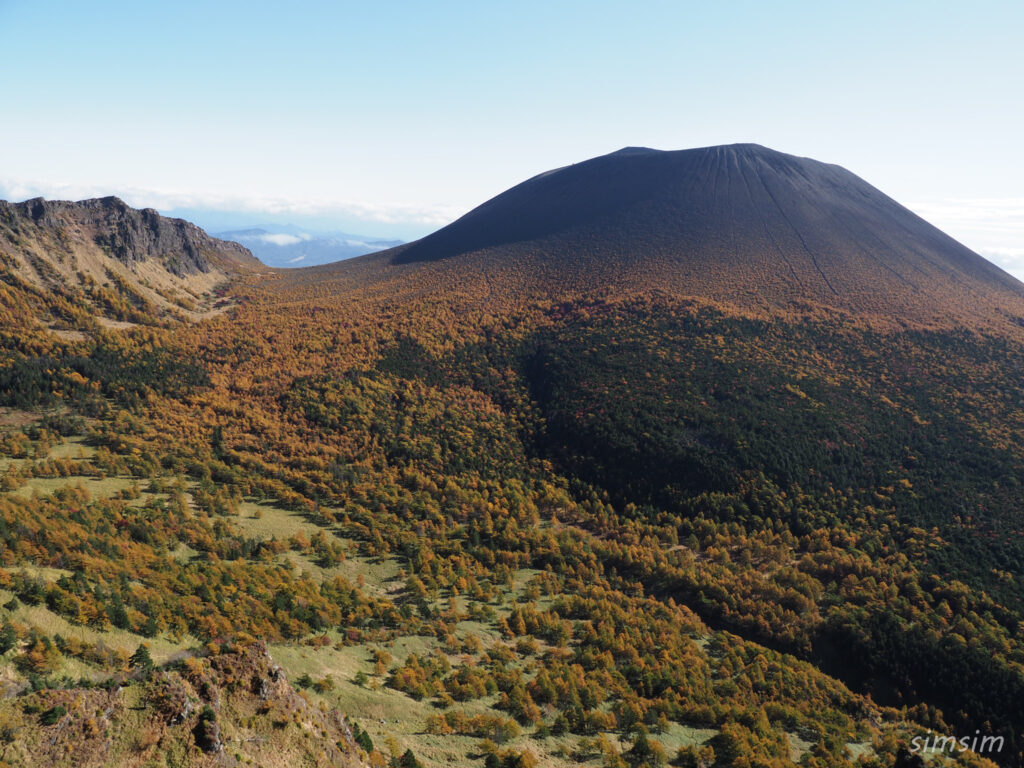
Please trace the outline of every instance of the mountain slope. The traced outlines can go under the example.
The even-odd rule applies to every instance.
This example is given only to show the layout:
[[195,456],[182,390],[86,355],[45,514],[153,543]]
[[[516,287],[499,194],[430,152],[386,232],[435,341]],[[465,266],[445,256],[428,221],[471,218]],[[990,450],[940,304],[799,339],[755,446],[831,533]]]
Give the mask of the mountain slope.
[[92,315],[102,321],[155,322],[165,317],[197,317],[207,309],[213,288],[262,266],[242,245],[214,239],[190,222],[162,217],[154,209],[136,210],[115,197],[79,201],[49,201],[39,198],[19,203],[0,202],[0,268],[11,293],[6,304],[21,299],[36,307],[28,311],[46,321],[77,325]]
[[[682,183],[671,167],[652,198],[647,173],[624,208],[622,173],[599,174],[561,196],[569,229],[524,227],[545,211],[524,194],[519,215],[492,222],[506,242],[414,260],[416,245],[325,267],[243,275],[227,290],[236,308],[209,321],[91,334],[76,342],[8,327],[0,367],[0,551],[0,648],[3,684],[14,696],[0,714],[0,739],[20,725],[31,742],[52,744],[56,701],[108,702],[76,691],[121,681],[144,641],[168,676],[202,671],[181,655],[204,657],[258,636],[315,710],[346,712],[354,739],[371,765],[632,766],[687,765],[713,767],[901,768],[923,764],[908,751],[927,734],[997,736],[962,755],[928,756],[933,766],[1024,766],[1024,533],[1018,520],[1024,462],[1024,331],[989,307],[1014,300],[1015,287],[937,237],[927,251],[926,229],[893,245],[900,268],[949,269],[969,288],[956,304],[957,282],[936,271],[919,297],[887,269],[872,273],[879,306],[858,295],[844,307],[813,266],[793,255],[802,238],[835,288],[806,214],[792,242],[781,240],[786,220],[755,195],[745,208],[758,218],[720,230],[749,248],[717,269],[734,283],[714,281],[700,268],[706,249],[681,249],[693,226],[671,191]],[[208,697],[227,738],[269,738],[265,747],[345,739],[320,718],[292,722],[252,700],[261,684],[222,693],[196,675],[189,695]],[[834,185],[836,201],[854,209],[845,232],[898,231],[846,186]],[[829,232],[833,248],[857,265],[866,237]],[[825,206],[821,180],[778,210]],[[206,732],[196,723],[165,732],[173,745]],[[760,293],[736,291],[757,267],[768,273]],[[141,736],[157,715],[149,703],[133,712]],[[142,679],[125,686],[124,702],[137,701],[152,687]],[[593,217],[572,196],[584,194],[609,204]],[[648,155],[635,150],[606,160],[612,169]],[[758,251],[762,230],[786,247]],[[244,742],[243,757],[265,742]]]
[[[574,539],[600,556],[620,587],[690,608],[711,626],[806,660],[880,702],[905,707],[941,732],[1003,734],[1006,751],[992,758],[1006,765],[1024,765],[1024,744],[1017,734],[1024,688],[1024,585],[1017,576],[1024,561],[1024,541],[1019,522],[1019,477],[1024,470],[1019,369],[1024,356],[1020,283],[841,168],[743,145],[673,153],[630,150],[543,174],[493,199],[443,230],[409,245],[339,264],[281,275],[263,284],[254,309],[296,329],[291,348],[330,351],[333,338],[366,350],[361,362],[308,369],[313,380],[297,379],[302,395],[280,401],[313,432],[379,441],[388,465],[447,479],[465,470],[467,453],[498,478],[510,472],[509,444],[543,461],[589,509],[571,517]],[[403,416],[409,394],[421,387],[485,401],[519,426],[496,445],[470,450],[422,416]],[[370,393],[399,412],[395,419],[413,433],[392,434],[384,415],[364,404]],[[531,561],[540,569],[561,561],[563,550]],[[483,439],[495,428],[481,425],[467,430]],[[276,334],[274,355],[288,358]],[[566,508],[552,515],[570,523]]]
[[463,267],[527,274],[526,280],[585,289],[607,284],[651,287],[752,307],[794,307],[808,302],[862,314],[914,322],[941,322],[955,316],[966,322],[1017,322],[1024,313],[1024,286],[845,169],[748,144],[668,152],[632,147],[536,176],[495,197],[433,235],[389,252],[390,263],[407,265],[451,259]]

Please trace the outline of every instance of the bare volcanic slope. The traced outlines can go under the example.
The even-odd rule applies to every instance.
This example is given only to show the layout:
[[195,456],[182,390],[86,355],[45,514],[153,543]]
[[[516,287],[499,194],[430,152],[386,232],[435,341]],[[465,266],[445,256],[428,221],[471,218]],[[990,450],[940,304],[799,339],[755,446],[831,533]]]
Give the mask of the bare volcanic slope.
[[262,265],[243,246],[213,238],[188,221],[163,217],[153,209],[133,209],[115,196],[74,202],[34,199],[18,203],[0,202],[0,274],[13,293],[37,307],[41,303],[53,310],[55,301],[63,306],[65,316],[79,308],[103,321],[131,321],[170,315],[193,316],[201,314],[213,289],[234,276],[259,269]]
[[1024,285],[844,168],[747,144],[677,151],[630,148],[536,176],[495,197],[438,232],[371,260],[406,265],[446,262],[469,274],[476,268],[519,284],[591,289],[605,285],[655,288],[751,307],[800,307],[808,302],[853,312],[915,322],[977,321],[1014,322],[1024,313]]

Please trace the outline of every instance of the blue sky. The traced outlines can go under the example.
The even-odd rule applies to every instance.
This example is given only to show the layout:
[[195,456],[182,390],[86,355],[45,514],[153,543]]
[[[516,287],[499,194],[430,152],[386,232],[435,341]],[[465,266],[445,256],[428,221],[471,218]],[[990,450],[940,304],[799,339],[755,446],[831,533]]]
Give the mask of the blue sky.
[[531,174],[631,145],[673,149],[746,141],[843,165],[977,249],[1024,276],[1024,54],[1024,3],[1010,2],[712,2],[475,2],[175,2],[0,0],[0,52],[4,70],[0,117],[0,197],[120,195],[132,203],[166,210],[215,209],[246,212],[252,219],[330,225],[369,235],[412,237],[426,233]]

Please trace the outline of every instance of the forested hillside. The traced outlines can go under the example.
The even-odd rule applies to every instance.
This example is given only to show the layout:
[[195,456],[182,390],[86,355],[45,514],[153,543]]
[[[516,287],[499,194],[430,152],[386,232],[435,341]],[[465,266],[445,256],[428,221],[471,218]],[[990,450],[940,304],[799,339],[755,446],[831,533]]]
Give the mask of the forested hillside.
[[[0,544],[5,692],[0,708],[1,760],[23,765],[314,764],[533,766],[914,766],[922,737],[969,736],[977,749],[927,756],[929,765],[1022,766],[1024,710],[1024,526],[1020,521],[1024,334],[1006,315],[965,303],[947,313],[927,296],[904,315],[807,299],[793,303],[739,302],[700,295],[644,264],[611,265],[598,286],[583,257],[531,273],[535,255],[404,260],[400,250],[329,268],[236,276],[226,291],[228,311],[198,323],[154,321],[125,329],[93,328],[71,339],[35,325],[3,327]],[[84,756],[34,745],[66,743],[78,728],[98,745]],[[1016,300],[1008,277],[992,289],[1004,308]]]

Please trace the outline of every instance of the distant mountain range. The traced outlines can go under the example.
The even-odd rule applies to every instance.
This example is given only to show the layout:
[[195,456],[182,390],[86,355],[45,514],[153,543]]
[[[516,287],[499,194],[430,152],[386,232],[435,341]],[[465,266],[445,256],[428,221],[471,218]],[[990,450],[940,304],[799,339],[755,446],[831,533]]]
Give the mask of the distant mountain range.
[[290,226],[276,226],[266,225],[270,228],[257,227],[218,232],[216,236],[222,239],[239,243],[247,248],[266,265],[278,268],[300,267],[326,264],[387,249],[402,244],[401,240],[387,240],[339,232],[335,233],[313,232]]

